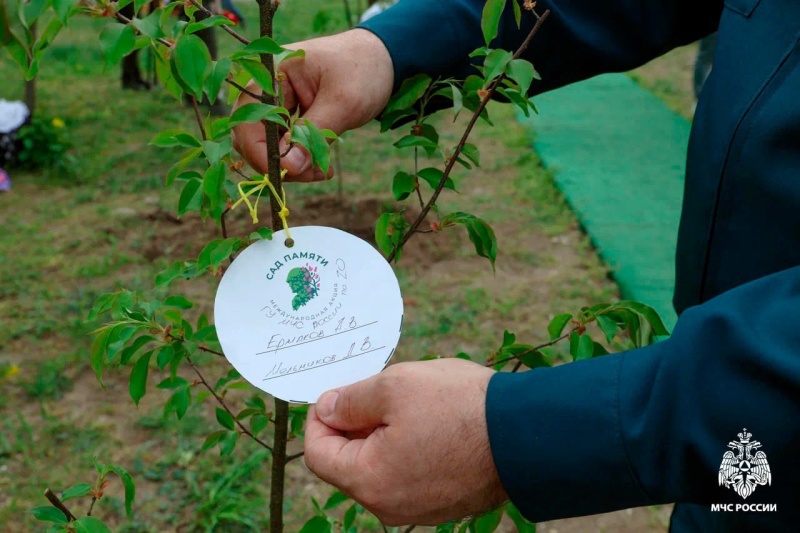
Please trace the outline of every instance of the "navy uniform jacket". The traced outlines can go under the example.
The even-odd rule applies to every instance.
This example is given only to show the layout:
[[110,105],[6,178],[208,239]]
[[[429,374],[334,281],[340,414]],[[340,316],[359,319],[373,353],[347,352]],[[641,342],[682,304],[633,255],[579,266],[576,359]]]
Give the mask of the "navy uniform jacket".
[[[691,135],[677,257],[676,307],[681,316],[671,338],[650,347],[559,367],[517,374],[499,373],[491,380],[487,397],[488,428],[495,464],[512,500],[530,520],[538,521],[678,501],[672,522],[673,531],[798,531],[800,520],[800,78],[800,2],[793,0],[540,0],[538,10],[553,10],[526,54],[543,77],[531,90],[536,94],[604,72],[630,70],[670,50],[719,30],[714,68],[698,104]],[[467,54],[483,44],[479,24],[483,0],[402,0],[398,5],[363,25],[383,40],[393,58],[396,82],[416,73],[464,77],[473,72]],[[746,500],[718,483],[718,473],[726,447],[745,427],[762,445],[772,471],[772,485],[760,486]],[[531,18],[518,31],[508,5],[496,46],[515,50],[532,26]],[[778,512],[710,512],[713,503],[775,503]]]

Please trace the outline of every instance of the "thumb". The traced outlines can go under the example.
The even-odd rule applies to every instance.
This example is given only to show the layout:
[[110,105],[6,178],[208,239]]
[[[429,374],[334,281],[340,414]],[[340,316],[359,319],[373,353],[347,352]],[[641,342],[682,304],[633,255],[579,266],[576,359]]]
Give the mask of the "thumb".
[[342,431],[348,432],[371,429],[384,424],[385,410],[382,389],[377,386],[374,377],[349,386],[324,393],[317,402],[315,409],[320,420],[330,427]]

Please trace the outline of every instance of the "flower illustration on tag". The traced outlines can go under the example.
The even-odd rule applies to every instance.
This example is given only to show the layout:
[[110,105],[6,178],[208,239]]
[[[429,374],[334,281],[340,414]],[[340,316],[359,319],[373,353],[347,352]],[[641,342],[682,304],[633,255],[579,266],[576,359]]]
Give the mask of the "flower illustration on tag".
[[292,309],[296,310],[303,306],[319,294],[320,286],[320,277],[317,271],[317,267],[311,267],[308,263],[303,267],[296,267],[289,271],[286,281],[295,295],[292,301]]

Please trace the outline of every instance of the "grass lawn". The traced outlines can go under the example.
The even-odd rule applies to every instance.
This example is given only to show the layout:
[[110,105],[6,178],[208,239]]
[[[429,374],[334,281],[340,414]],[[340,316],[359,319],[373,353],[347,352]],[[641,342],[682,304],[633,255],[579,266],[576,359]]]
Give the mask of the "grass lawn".
[[[118,463],[131,471],[138,484],[134,518],[124,518],[121,488],[114,482],[94,511],[120,531],[204,531],[228,506],[259,524],[265,524],[269,476],[266,468],[251,468],[262,460],[258,446],[243,441],[232,456],[221,460],[215,451],[198,453],[204,436],[217,428],[210,405],[193,406],[182,421],[160,415],[166,396],[152,386],[137,410],[128,394],[127,371],[110,372],[103,391],[88,364],[91,324],[84,319],[96,296],[118,288],[150,290],[155,274],[173,261],[193,257],[218,229],[191,215],[178,220],[174,215],[179,191],[162,189],[163,179],[177,153],[147,145],[156,132],[169,128],[194,129],[192,113],[159,88],[149,92],[121,92],[118,69],[104,73],[96,36],[106,21],[76,18],[51,48],[39,75],[39,116],[64,119],[75,160],[74,176],[15,172],[13,190],[0,196],[0,363],[19,365],[19,374],[0,382],[0,531],[36,531],[27,509],[44,503],[44,487],[59,491],[78,481],[93,482],[93,460]],[[482,153],[482,168],[454,175],[459,194],[446,194],[439,203],[445,212],[458,209],[483,217],[495,228],[500,248],[495,275],[486,260],[476,257],[468,238],[459,232],[416,236],[397,268],[406,308],[404,333],[395,360],[413,360],[425,354],[454,355],[462,350],[480,357],[499,346],[504,328],[515,332],[522,343],[544,340],[547,324],[553,315],[617,297],[616,288],[537,158],[510,108],[494,105],[495,129],[480,125],[472,137]],[[347,134],[341,147],[342,181],[287,187],[293,225],[328,224],[366,235],[391,194],[391,178],[397,170],[413,168],[413,160],[390,145],[401,133],[381,137],[375,124]],[[344,27],[339,1],[285,2],[275,26],[281,43],[309,37],[317,8],[328,13],[328,31]],[[288,471],[287,531],[296,531],[311,513],[310,496],[325,500],[331,491],[296,460]],[[217,280],[202,279],[172,287],[198,303],[201,311],[210,314]],[[0,58],[0,97],[20,98],[23,87],[13,64]],[[615,524],[635,523],[657,532],[663,530],[663,512],[638,511],[617,516]],[[436,120],[444,138],[454,143],[466,123],[443,113]],[[230,223],[233,234],[246,234],[253,229],[245,212],[238,212]],[[207,360],[203,371],[214,380],[230,368],[224,361]],[[241,4],[249,20],[248,34],[256,32],[255,5]],[[227,48],[235,45],[220,32],[220,43]],[[379,526],[367,518],[362,525],[368,531]],[[658,76],[642,72],[643,84]],[[223,523],[216,531],[238,531]],[[244,394],[229,399],[239,406]]]

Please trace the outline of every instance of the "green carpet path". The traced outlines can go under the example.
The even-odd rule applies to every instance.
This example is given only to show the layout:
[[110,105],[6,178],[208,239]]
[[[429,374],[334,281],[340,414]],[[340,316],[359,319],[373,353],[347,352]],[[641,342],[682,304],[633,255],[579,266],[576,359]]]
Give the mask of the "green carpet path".
[[534,146],[546,167],[552,170],[557,185],[563,193],[603,259],[609,266],[624,298],[646,303],[657,310],[670,330],[677,319],[671,302],[674,285],[674,260],[685,169],[685,157],[690,127],[689,122],[671,110],[659,99],[624,74],[603,75],[538,97],[536,102],[541,114],[520,118],[530,131]]

